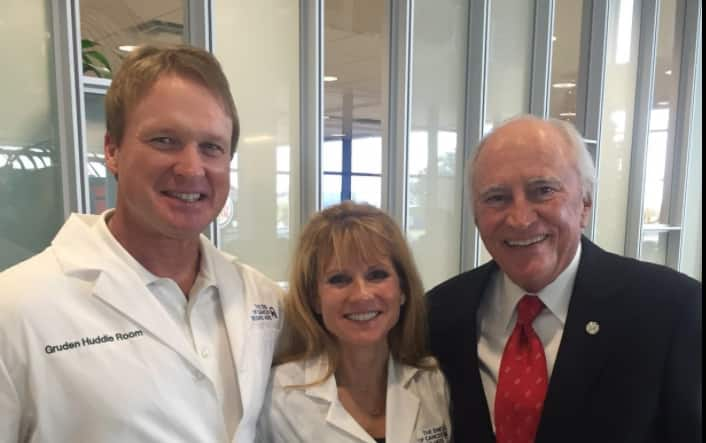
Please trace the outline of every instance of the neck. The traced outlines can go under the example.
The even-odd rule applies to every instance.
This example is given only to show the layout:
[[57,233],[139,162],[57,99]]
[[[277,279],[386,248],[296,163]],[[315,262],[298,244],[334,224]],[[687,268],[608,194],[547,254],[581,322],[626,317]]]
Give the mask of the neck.
[[387,370],[389,355],[387,344],[383,347],[358,349],[342,348],[340,361],[336,373],[337,384],[341,387],[346,387],[354,391],[367,392],[385,392],[387,385]]
[[185,295],[188,296],[190,290],[193,285],[200,268],[200,245],[198,237],[191,239],[179,239],[167,238],[157,235],[145,235],[136,230],[129,229],[121,220],[117,211],[107,222],[108,229],[114,237],[129,254],[150,272],[158,277],[171,279],[175,281]]

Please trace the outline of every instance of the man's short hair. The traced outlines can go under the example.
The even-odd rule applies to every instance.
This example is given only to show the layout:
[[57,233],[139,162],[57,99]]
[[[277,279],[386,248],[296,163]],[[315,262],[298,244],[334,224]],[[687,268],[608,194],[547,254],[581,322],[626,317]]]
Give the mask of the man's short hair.
[[581,135],[571,123],[561,120],[553,118],[544,119],[531,115],[523,115],[511,118],[503,122],[482,138],[467,164],[466,172],[471,196],[473,195],[473,179],[475,164],[480,153],[487,141],[496,131],[513,122],[523,120],[540,122],[544,122],[556,128],[564,139],[569,147],[573,149],[575,156],[577,170],[581,183],[583,197],[585,201],[592,202],[596,176],[596,171],[593,160]]
[[116,144],[121,144],[124,133],[127,113],[131,111],[160,77],[171,74],[190,79],[202,85],[221,100],[225,112],[232,119],[231,156],[235,153],[240,133],[239,121],[236,108],[227,79],[220,64],[213,55],[202,49],[183,45],[159,47],[146,45],[137,48],[128,55],[113,79],[105,99],[106,121],[107,131]]

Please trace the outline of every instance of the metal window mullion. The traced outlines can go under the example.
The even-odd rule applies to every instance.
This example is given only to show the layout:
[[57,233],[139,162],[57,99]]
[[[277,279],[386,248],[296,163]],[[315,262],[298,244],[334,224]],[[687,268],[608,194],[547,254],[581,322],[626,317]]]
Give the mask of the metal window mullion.
[[464,131],[458,145],[463,147],[462,178],[463,176],[461,233],[460,270],[462,271],[474,268],[479,264],[480,239],[474,221],[469,184],[467,180],[466,168],[475,151],[478,143],[483,138],[483,132],[485,115],[487,80],[487,71],[490,11],[490,0],[470,0],[468,11],[468,21],[465,97],[464,114]]
[[67,218],[71,212],[88,213],[88,185],[85,172],[85,144],[83,91],[79,66],[81,58],[79,6],[78,0],[71,0],[64,2],[51,2],[54,51],[55,81],[57,97],[58,131],[64,216]]
[[323,44],[323,0],[300,0],[299,40],[300,134],[299,144],[300,152],[299,226],[303,226],[319,208],[320,202],[321,151],[323,144],[322,124],[323,120],[323,57],[324,51]]
[[[695,105],[695,89],[698,52],[700,48],[701,28],[701,0],[687,0],[681,4],[678,17],[683,18],[683,25],[682,29],[677,28],[677,32],[681,31],[682,40],[677,106],[674,119],[675,127],[673,169],[671,188],[672,203],[669,209],[669,225],[682,227],[686,208],[686,186],[688,178],[689,150],[692,128],[692,115]],[[679,234],[677,241],[670,241],[668,245],[667,262],[676,269],[680,268],[681,249],[684,236]]]
[[406,182],[408,137],[409,131],[411,68],[412,53],[411,48],[413,21],[413,0],[389,0],[390,21],[389,70],[389,80],[387,144],[387,153],[383,157],[383,194],[381,200],[383,208],[397,221],[404,232],[406,228]]
[[644,187],[646,175],[646,161],[650,119],[654,89],[656,55],[659,26],[659,5],[658,0],[643,0],[642,9],[639,44],[638,73],[637,79],[632,143],[625,244],[625,256],[640,258],[643,218]]
[[185,20],[186,27],[185,32],[185,39],[190,45],[205,49],[210,52],[213,52],[212,5],[212,0],[186,0],[186,12],[187,16]]
[[549,110],[549,99],[551,75],[552,57],[552,38],[554,26],[554,22],[555,0],[536,0],[535,7],[534,34],[534,43],[531,72],[530,97],[530,113],[540,117],[547,117]]
[[[577,122],[581,121],[581,133],[585,139],[590,141],[587,145],[591,151],[594,162],[596,175],[592,199],[597,202],[598,183],[600,159],[600,142],[602,115],[605,86],[605,76],[609,11],[609,3],[602,1],[589,1],[590,7],[585,10],[585,15],[590,15],[589,37],[586,41],[588,48],[587,57],[581,60],[580,76],[585,75],[584,79],[579,78],[579,85],[583,89],[581,97],[582,103],[577,105]],[[588,224],[584,232],[588,238],[593,239],[595,235],[596,205],[594,204],[592,208]],[[588,24],[588,18],[584,16],[584,25]]]

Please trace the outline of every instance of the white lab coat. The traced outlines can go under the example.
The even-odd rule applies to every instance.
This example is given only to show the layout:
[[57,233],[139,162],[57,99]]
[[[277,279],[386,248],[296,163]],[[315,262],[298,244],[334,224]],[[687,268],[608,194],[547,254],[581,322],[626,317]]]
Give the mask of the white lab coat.
[[[0,274],[0,442],[190,442],[226,442],[226,431],[221,408],[213,384],[183,333],[140,279],[98,236],[95,226],[99,216],[71,215],[46,251]],[[241,394],[243,416],[233,440],[238,443],[254,442],[256,425],[263,401],[274,347],[281,328],[281,289],[259,273],[216,250],[206,238],[201,237],[202,253],[211,256]]]
[[[374,439],[356,422],[339,401],[335,379],[333,375],[322,383],[305,387],[286,387],[294,385],[305,385],[318,381],[325,372],[328,363],[323,356],[306,361],[290,362],[274,368],[259,425],[258,441],[262,443],[309,443],[314,442],[337,443],[351,443],[356,442],[375,443]],[[445,443],[451,441],[448,387],[440,370],[425,370],[401,364],[389,359],[386,405],[386,443]]]

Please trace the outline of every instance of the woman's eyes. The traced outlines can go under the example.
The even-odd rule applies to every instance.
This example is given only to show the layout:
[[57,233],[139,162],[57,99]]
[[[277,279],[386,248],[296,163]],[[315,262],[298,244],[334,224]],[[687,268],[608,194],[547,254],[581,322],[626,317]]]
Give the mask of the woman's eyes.
[[377,281],[386,279],[390,275],[389,272],[383,269],[374,269],[367,274],[367,279]]
[[[329,276],[326,280],[327,284],[338,286],[342,286],[350,283],[353,281],[353,277],[344,273],[340,273]],[[390,272],[384,269],[374,269],[365,273],[365,279],[369,281],[381,281],[386,279],[390,276]]]
[[334,274],[327,279],[327,283],[331,284],[332,285],[342,285],[351,281],[350,277],[344,274]]

